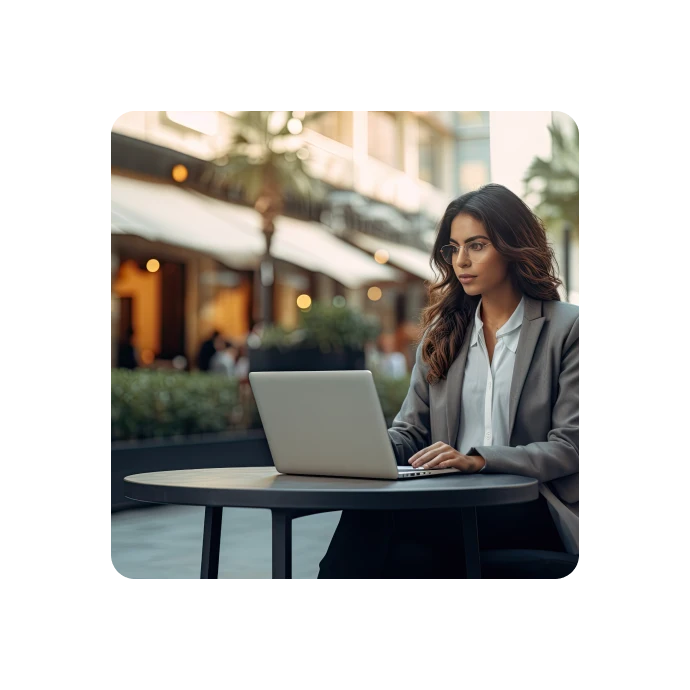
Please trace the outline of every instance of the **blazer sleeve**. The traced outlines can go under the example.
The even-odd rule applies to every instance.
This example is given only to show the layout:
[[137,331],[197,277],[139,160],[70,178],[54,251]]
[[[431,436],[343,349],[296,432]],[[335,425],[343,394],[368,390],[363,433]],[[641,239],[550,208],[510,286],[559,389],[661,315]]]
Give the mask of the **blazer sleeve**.
[[430,445],[429,385],[425,378],[429,367],[422,360],[422,346],[423,338],[417,349],[415,363],[412,370],[409,389],[405,399],[388,432],[398,465],[406,465],[408,459],[418,451]]
[[564,344],[559,377],[559,391],[552,413],[551,429],[547,435],[547,441],[531,443],[523,446],[477,446],[470,449],[468,455],[481,455],[486,461],[485,472],[505,473],[532,477],[544,482],[579,472],[579,316],[575,321]]

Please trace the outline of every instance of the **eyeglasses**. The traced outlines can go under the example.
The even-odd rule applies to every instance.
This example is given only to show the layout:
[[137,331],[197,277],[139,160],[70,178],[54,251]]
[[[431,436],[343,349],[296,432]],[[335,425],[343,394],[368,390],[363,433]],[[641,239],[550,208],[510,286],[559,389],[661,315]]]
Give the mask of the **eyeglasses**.
[[466,245],[459,245],[449,244],[441,248],[440,252],[445,262],[453,266],[456,255],[461,249],[465,248],[472,262],[481,263],[489,257],[490,253],[486,251],[486,247],[492,244],[476,241]]

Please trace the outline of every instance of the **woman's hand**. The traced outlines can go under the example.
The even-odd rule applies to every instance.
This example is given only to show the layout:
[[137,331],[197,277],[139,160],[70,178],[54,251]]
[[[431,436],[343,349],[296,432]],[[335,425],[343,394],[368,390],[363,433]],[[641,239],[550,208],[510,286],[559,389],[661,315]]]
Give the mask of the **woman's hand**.
[[443,468],[456,468],[461,471],[467,473],[479,472],[485,465],[485,459],[479,455],[470,456],[462,454],[458,451],[447,444],[442,442],[438,442],[414,454],[408,461],[413,467],[422,467],[422,469]]

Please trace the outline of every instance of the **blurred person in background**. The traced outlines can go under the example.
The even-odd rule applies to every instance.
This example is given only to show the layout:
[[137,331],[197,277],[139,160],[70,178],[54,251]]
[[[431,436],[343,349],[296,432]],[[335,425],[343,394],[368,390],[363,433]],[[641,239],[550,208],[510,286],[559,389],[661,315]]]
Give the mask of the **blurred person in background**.
[[237,356],[234,373],[237,378],[241,381],[248,380],[249,366],[249,361],[247,345],[242,343],[237,349]]
[[229,377],[234,376],[235,362],[235,351],[232,344],[219,335],[214,340],[214,345],[215,351],[210,360],[209,367],[209,371],[213,373],[219,373]]
[[365,359],[365,367],[370,370],[378,373],[381,354],[377,345],[377,341],[371,341],[373,342],[368,342],[364,345]]
[[138,352],[133,343],[134,330],[130,327],[127,331],[125,340],[118,343],[118,349],[117,364],[118,368],[123,368],[132,370],[138,368],[140,365],[140,360]]
[[[556,579],[568,575],[577,564],[579,549],[579,307],[560,301],[554,254],[542,222],[517,195],[501,185],[489,184],[451,201],[439,225],[432,256],[440,281],[429,286],[429,304],[422,313],[422,333],[407,395],[388,433],[398,466],[454,468],[463,473],[499,473],[539,479],[539,499],[531,502],[476,508],[479,549],[503,555],[506,560],[488,577]],[[462,516],[459,509],[344,511],[321,566],[318,578],[466,578]],[[443,477],[408,481],[444,482]]]
[[220,334],[218,330],[214,330],[209,338],[201,343],[197,359],[197,366],[200,371],[209,371],[210,363],[211,359],[216,351],[215,343]]
[[378,341],[378,346],[379,352],[376,363],[379,372],[384,376],[395,378],[403,378],[407,373],[407,362],[404,354],[395,350],[394,339],[393,334],[380,334]]

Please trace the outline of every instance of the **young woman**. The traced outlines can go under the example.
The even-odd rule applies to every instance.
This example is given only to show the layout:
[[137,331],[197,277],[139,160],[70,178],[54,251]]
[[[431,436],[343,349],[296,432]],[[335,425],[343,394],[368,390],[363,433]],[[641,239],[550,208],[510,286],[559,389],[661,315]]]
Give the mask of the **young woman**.
[[[554,258],[542,223],[516,195],[501,185],[490,184],[451,201],[440,223],[431,260],[441,279],[429,287],[429,305],[422,313],[423,336],[417,351],[408,393],[388,433],[399,465],[408,463],[416,467],[454,467],[464,473],[506,473],[537,478],[540,482],[540,500],[527,503],[477,509],[480,550],[502,549],[578,553],[578,476],[579,460],[578,307],[560,301]],[[458,510],[412,511],[344,511],[326,555],[320,563],[319,578],[424,577],[464,577],[462,525]],[[562,563],[545,561],[525,575],[506,573],[505,577],[560,577],[565,574]]]

